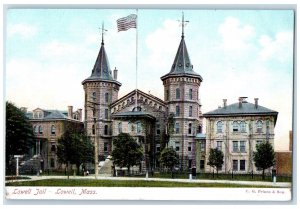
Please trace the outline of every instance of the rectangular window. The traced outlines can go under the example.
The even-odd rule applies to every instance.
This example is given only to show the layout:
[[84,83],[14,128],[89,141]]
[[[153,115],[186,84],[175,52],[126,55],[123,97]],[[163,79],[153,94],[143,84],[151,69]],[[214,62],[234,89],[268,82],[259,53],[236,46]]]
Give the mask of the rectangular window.
[[245,171],[245,160],[240,160],[240,171]]
[[200,160],[200,169],[203,170],[204,170],[205,163],[204,160]]
[[179,123],[175,123],[175,133],[178,134],[179,134],[180,130]]
[[175,151],[180,151],[180,143],[179,142],[175,142]]
[[106,141],[104,144],[104,152],[108,152],[108,143]]
[[189,152],[192,151],[192,143],[190,141],[188,144],[188,150]]
[[56,152],[56,147],[55,143],[52,143],[51,146],[51,152]]
[[238,152],[239,151],[238,148],[238,141],[233,141],[233,152]]
[[246,125],[244,121],[243,120],[240,124],[241,132],[244,132],[242,133],[246,132]]
[[189,117],[193,117],[192,116],[193,107],[191,106],[189,106]]
[[217,141],[217,149],[222,151],[222,141]]
[[52,158],[51,157],[50,163],[50,167],[53,168],[55,167],[55,160]]
[[160,144],[156,144],[156,152],[160,152]]
[[180,116],[180,107],[178,106],[176,106],[176,116]]
[[240,141],[240,152],[246,152],[246,141]]
[[200,151],[203,152],[205,151],[205,142],[201,142],[200,145]]
[[192,96],[192,89],[189,89],[189,98],[191,101],[193,97]]
[[166,90],[166,100],[169,100],[169,90]]
[[233,123],[233,132],[238,132],[239,130],[239,126],[237,122],[235,120]]
[[238,160],[233,160],[233,171],[237,171],[238,169]]
[[190,158],[188,162],[189,166],[188,164],[190,170],[192,167],[192,160]]
[[160,124],[156,124],[156,134],[159,135],[160,135]]
[[137,133],[141,133],[141,122],[137,122]]
[[192,125],[193,124],[189,123],[188,128],[188,134],[192,134]]

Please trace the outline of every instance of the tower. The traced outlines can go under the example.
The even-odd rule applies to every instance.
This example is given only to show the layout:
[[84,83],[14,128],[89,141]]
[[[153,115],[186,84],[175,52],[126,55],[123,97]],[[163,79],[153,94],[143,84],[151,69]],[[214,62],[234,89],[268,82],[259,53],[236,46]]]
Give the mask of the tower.
[[184,35],[184,15],[182,15],[182,34],[181,39],[173,64],[169,73],[161,77],[164,87],[164,101],[166,102],[168,109],[168,114],[174,113],[174,132],[171,134],[168,146],[174,148],[179,155],[180,167],[182,169],[187,169],[195,166],[195,155],[196,157],[195,140],[196,134],[202,132],[202,121],[199,98],[199,88],[203,79],[200,75],[193,71],[193,66],[191,63],[185,42]]
[[104,32],[104,27],[102,27],[102,40],[100,49],[94,66],[92,70],[91,76],[86,79],[82,82],[85,94],[84,101],[85,112],[85,117],[84,121],[87,134],[94,140],[96,140],[97,149],[99,161],[103,159],[110,154],[112,145],[112,122],[111,115],[110,104],[118,99],[118,93],[121,83],[117,81],[117,69],[114,70],[113,75],[109,65],[109,63],[105,49],[103,36]]

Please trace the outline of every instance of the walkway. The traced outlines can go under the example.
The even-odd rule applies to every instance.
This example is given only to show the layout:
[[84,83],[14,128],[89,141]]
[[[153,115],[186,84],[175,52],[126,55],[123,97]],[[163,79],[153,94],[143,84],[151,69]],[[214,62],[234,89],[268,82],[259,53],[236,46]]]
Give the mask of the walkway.
[[[192,180],[186,179],[177,179],[157,178],[153,178],[131,177],[109,177],[105,175],[100,175],[96,176],[98,180],[134,180],[155,181],[160,181],[179,182],[200,183],[216,183],[237,184],[245,185],[264,186],[268,186],[272,187],[274,186],[284,188],[290,188],[292,183],[288,182],[280,182],[272,183],[274,182],[253,181],[241,181],[219,180],[215,180],[193,179]],[[10,182],[23,181],[32,181],[50,179],[67,179],[67,176],[27,176],[31,178],[32,179],[28,179],[12,180],[6,181],[6,183]],[[95,176],[94,175],[91,175],[87,176],[71,176],[68,178],[73,179],[88,179],[95,180]]]

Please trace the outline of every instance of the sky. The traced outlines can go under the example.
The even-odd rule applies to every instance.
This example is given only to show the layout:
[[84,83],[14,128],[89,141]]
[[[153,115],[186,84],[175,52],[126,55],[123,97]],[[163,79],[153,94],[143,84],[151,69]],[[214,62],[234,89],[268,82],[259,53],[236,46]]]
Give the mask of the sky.
[[[181,29],[180,22],[183,11],[188,22],[185,27],[185,40],[190,58],[196,72],[204,78],[199,90],[203,113],[213,110],[222,105],[222,99],[227,99],[227,105],[238,102],[238,97],[243,96],[248,97],[247,101],[253,103],[255,98],[259,98],[259,105],[279,112],[277,123],[275,129],[275,150],[288,150],[289,132],[292,128],[293,65],[294,15],[292,10],[187,10],[138,9],[138,30],[132,29],[127,31],[117,32],[116,20],[137,11],[133,9],[9,9],[6,14],[5,55],[5,100],[11,101],[19,107],[27,107],[31,112],[34,108],[67,110],[67,105],[73,105],[75,110],[84,107],[84,91],[81,82],[90,76],[100,48],[102,22],[107,31],[104,36],[105,49],[109,60],[111,70],[118,68],[118,81],[122,83],[119,93],[119,98],[135,89],[136,57],[138,61],[138,89],[163,99],[163,85],[160,77],[169,72],[181,39]],[[136,55],[136,37],[138,33],[138,54]]]

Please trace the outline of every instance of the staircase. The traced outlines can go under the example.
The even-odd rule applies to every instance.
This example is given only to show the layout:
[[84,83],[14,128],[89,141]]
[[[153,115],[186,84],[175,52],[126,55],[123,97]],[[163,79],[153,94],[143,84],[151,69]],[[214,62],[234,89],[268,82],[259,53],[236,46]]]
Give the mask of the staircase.
[[99,175],[101,176],[105,176],[109,177],[112,176],[112,165],[113,165],[112,161],[108,158],[106,159],[104,159],[106,160],[99,163],[102,165],[99,170]]

